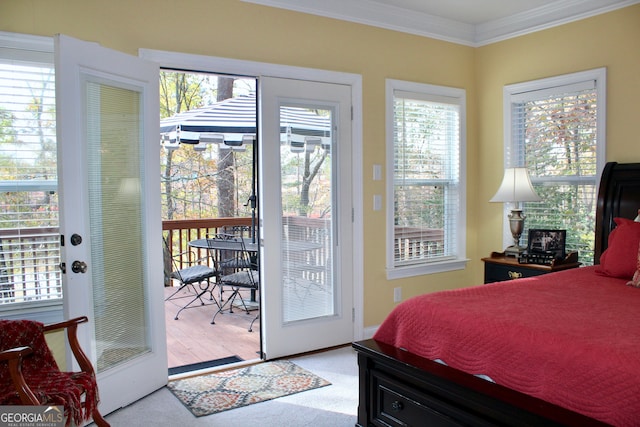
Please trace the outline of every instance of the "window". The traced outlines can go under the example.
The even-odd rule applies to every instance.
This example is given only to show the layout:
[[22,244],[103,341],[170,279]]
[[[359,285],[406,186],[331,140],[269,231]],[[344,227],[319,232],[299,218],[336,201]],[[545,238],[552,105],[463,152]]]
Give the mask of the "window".
[[535,189],[543,201],[525,203],[523,209],[527,217],[523,237],[526,244],[529,229],[567,229],[566,251],[578,251],[580,260],[585,265],[592,265],[597,187],[605,156],[605,91],[606,69],[589,71],[508,86],[504,88],[505,134],[505,166],[526,166]]
[[57,165],[55,113],[55,88],[52,39],[5,33],[0,34],[0,307],[3,317],[16,310],[23,312],[33,310],[42,311],[44,306],[60,305],[62,297],[61,277],[59,269],[60,255],[58,221]]
[[463,268],[465,263],[465,203],[466,197],[464,185],[465,97],[464,90],[393,80],[387,80],[387,256],[387,274],[390,279]]

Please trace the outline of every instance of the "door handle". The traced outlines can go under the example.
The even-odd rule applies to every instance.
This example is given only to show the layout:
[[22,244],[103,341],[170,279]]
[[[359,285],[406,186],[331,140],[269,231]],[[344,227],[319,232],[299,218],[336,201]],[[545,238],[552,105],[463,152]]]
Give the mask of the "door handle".
[[76,260],[72,264],[72,271],[75,273],[86,273],[87,269],[87,264],[84,262]]

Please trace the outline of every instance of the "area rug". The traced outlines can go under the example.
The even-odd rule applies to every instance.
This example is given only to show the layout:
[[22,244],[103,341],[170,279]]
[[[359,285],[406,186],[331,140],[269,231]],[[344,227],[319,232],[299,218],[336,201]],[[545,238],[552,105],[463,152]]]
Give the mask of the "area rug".
[[317,388],[331,384],[327,381],[289,361],[271,361],[237,369],[183,379],[169,382],[168,389],[197,417],[208,415]]

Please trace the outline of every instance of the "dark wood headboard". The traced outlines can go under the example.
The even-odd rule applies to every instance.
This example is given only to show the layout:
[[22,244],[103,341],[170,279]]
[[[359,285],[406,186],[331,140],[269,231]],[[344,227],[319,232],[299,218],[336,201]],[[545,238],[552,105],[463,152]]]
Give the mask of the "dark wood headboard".
[[601,178],[597,201],[594,254],[594,263],[599,264],[600,256],[607,247],[609,234],[615,226],[613,219],[619,217],[634,219],[638,214],[640,207],[640,163],[631,163],[623,164],[615,162],[610,162],[605,165]]

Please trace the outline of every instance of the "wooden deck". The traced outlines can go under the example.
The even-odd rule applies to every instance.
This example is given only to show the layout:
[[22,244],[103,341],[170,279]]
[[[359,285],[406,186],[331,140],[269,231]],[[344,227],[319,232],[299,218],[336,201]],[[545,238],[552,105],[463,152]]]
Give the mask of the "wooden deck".
[[[258,359],[260,351],[260,320],[256,321],[253,326],[253,332],[248,332],[248,326],[258,312],[253,311],[248,315],[243,310],[235,309],[233,315],[225,312],[217,316],[215,326],[210,323],[213,315],[217,310],[217,306],[194,304],[194,308],[189,308],[180,312],[178,321],[174,319],[176,313],[184,303],[188,302],[187,298],[176,300],[165,301],[165,315],[168,358],[168,368],[209,361],[232,356],[236,356],[244,360]],[[178,288],[166,287],[165,292],[165,298]]]

